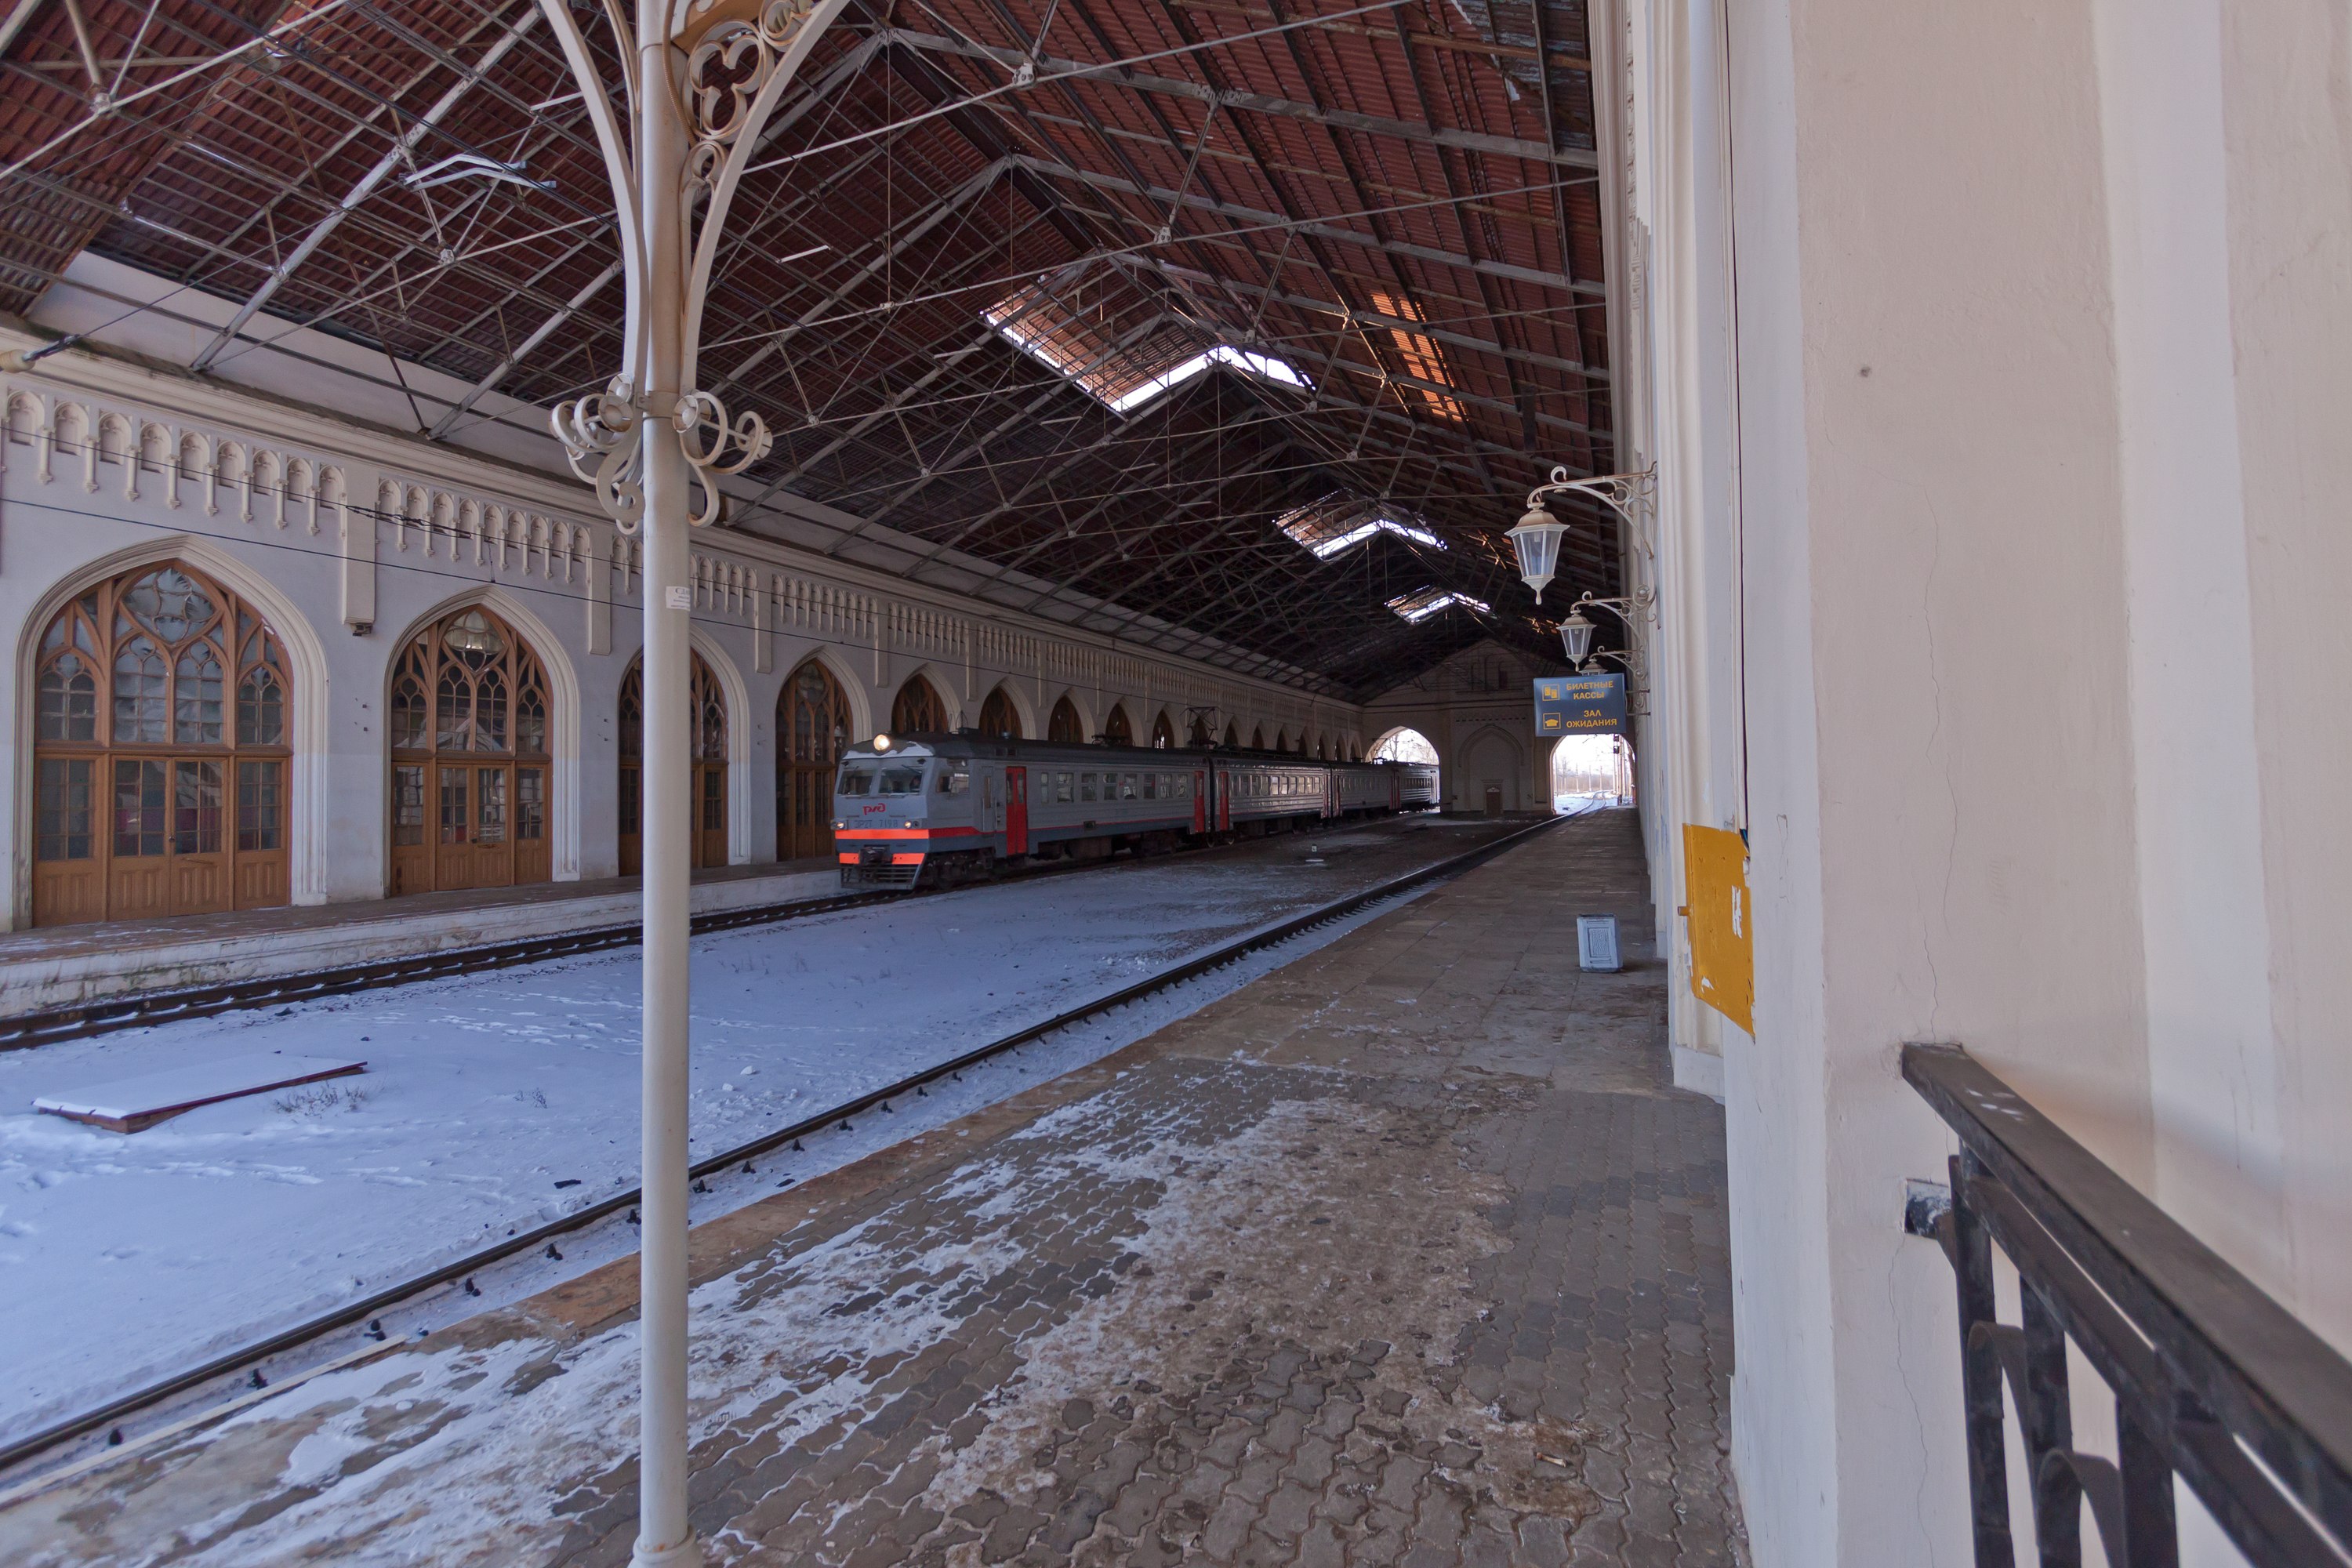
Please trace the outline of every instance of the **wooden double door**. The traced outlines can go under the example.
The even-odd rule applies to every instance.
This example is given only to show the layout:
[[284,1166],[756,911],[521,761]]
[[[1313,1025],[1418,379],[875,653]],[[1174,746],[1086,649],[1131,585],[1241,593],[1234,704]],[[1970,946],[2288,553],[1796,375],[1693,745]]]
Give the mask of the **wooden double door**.
[[551,868],[547,826],[549,766],[543,763],[453,757],[420,763],[396,763],[393,771],[394,834],[393,891],[396,894],[428,890],[498,887],[550,880]]

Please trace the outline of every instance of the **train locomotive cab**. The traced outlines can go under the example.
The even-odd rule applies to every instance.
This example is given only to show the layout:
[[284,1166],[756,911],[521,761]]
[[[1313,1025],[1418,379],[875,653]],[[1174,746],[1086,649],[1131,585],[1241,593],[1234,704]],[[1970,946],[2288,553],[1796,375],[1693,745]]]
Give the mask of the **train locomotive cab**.
[[969,755],[943,755],[942,751],[958,749],[956,743],[923,738],[896,739],[886,735],[847,749],[835,775],[834,830],[844,888],[910,888],[918,884],[928,863],[935,867],[934,881],[948,867],[940,862],[956,852],[952,840],[976,837],[972,760]]

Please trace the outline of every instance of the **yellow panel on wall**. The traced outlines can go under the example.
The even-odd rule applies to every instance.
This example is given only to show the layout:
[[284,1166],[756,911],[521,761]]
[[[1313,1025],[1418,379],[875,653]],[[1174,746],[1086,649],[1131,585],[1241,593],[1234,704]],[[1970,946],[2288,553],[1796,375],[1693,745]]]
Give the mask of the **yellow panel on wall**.
[[1747,874],[1748,847],[1738,832],[1685,824],[1684,831],[1686,913],[1692,953],[1692,984],[1696,997],[1752,1034],[1753,974],[1753,930]]

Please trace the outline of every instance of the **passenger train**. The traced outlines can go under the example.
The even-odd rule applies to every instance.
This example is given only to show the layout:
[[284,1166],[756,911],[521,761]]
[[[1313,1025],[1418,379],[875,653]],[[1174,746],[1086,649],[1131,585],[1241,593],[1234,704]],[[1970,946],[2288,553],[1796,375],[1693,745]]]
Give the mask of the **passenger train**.
[[985,877],[1009,866],[1051,858],[1097,859],[1124,849],[1147,854],[1346,819],[1431,809],[1438,804],[1438,769],[1423,763],[1331,763],[1281,753],[1212,749],[1164,749],[991,739],[970,731],[950,735],[880,736],[847,750],[837,773],[833,822],[844,888],[945,886]]

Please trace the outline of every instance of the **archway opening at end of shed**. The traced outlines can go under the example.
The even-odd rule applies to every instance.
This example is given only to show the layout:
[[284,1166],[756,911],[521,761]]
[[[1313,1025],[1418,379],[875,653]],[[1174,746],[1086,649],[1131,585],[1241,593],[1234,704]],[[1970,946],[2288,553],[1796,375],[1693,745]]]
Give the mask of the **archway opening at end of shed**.
[[1634,793],[1632,749],[1622,736],[1598,734],[1564,735],[1554,746],[1550,763],[1554,811],[1564,814],[1633,804]]
[[1433,743],[1420,732],[1409,728],[1401,727],[1389,731],[1377,741],[1366,754],[1369,761],[1436,764],[1439,761],[1439,756]]

